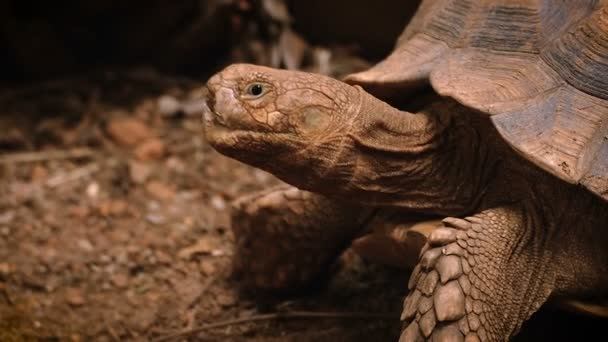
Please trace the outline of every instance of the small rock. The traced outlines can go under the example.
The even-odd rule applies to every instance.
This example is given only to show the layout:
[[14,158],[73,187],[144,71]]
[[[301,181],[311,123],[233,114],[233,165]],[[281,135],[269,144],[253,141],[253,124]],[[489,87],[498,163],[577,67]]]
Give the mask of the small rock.
[[85,206],[72,206],[68,208],[68,214],[72,217],[78,218],[79,219],[83,219],[89,216],[90,212],[89,208]]
[[30,177],[31,181],[37,183],[41,183],[45,181],[48,177],[48,172],[46,168],[40,165],[34,165],[31,171],[31,173]]
[[154,200],[151,200],[147,202],[146,205],[147,210],[152,211],[159,211],[161,208],[161,206],[159,202]]
[[215,273],[216,272],[216,268],[214,264],[211,260],[207,259],[204,259],[200,261],[199,266],[201,273],[208,276]]
[[148,307],[141,310],[136,310],[132,316],[128,319],[126,323],[129,328],[136,331],[144,331],[148,330],[151,325],[156,321],[158,312],[157,314],[158,308]]
[[147,213],[145,217],[147,222],[148,222],[155,225],[161,225],[165,223],[166,222],[166,218],[161,214],[155,213]]
[[89,252],[94,250],[94,247],[89,240],[85,239],[78,239],[77,242],[78,247],[84,251]]
[[199,116],[208,108],[206,103],[204,100],[198,99],[193,99],[187,101],[182,104],[182,109],[181,107],[182,113],[183,111],[186,116]]
[[0,214],[0,225],[5,225],[10,223],[14,220],[15,216],[16,216],[14,211],[10,210]]
[[210,199],[210,203],[213,208],[217,210],[224,210],[226,207],[226,203],[224,199],[221,196],[217,195],[212,195]]
[[184,229],[188,229],[193,227],[196,222],[194,218],[191,216],[185,216],[182,221]]
[[117,273],[111,277],[111,281],[114,286],[118,288],[125,288],[128,286],[129,282],[129,277],[126,275],[122,273]]
[[158,138],[151,138],[144,141],[137,146],[134,151],[134,155],[140,160],[144,161],[160,159],[165,155],[166,149],[164,142]]
[[36,198],[42,196],[42,190],[40,185],[38,184],[22,182],[18,181],[10,182],[9,189],[9,193],[11,193],[13,202],[18,203],[33,202]]
[[132,181],[137,184],[141,184],[145,183],[148,179],[152,172],[152,168],[148,165],[134,160],[130,160],[128,166],[129,164],[129,174]]
[[38,257],[41,262],[45,265],[54,266],[56,263],[58,253],[56,249],[49,246],[40,250],[40,253]]
[[205,237],[199,239],[196,243],[190,246],[186,247],[182,249],[178,252],[178,257],[181,259],[189,259],[193,256],[197,254],[210,254],[217,249],[218,243],[217,239],[209,237]]
[[156,250],[155,253],[156,258],[160,264],[170,264],[172,261],[172,257],[167,253],[161,250]]
[[180,158],[173,156],[168,158],[166,162],[166,166],[170,169],[178,173],[183,173],[187,170],[187,166]]
[[99,263],[103,265],[107,265],[107,264],[111,263],[112,259],[109,255],[105,254],[101,254],[99,257]]
[[5,277],[12,273],[12,269],[11,265],[6,262],[2,262],[1,264],[0,262],[0,277]]
[[127,201],[120,199],[115,200],[108,200],[103,202],[99,204],[98,209],[101,215],[106,216],[122,216],[127,212],[129,207]]
[[177,116],[181,110],[181,104],[175,97],[168,95],[164,95],[159,98],[157,104],[158,112],[164,117],[170,117]]
[[273,177],[270,173],[264,171],[259,169],[254,169],[253,173],[257,181],[261,183],[266,183],[270,181]]
[[223,292],[216,296],[217,301],[220,305],[225,306],[225,307],[234,305],[236,303],[236,299],[235,296],[230,293],[226,292]]
[[227,255],[227,252],[225,250],[221,249],[215,249],[211,251],[211,255],[215,257]]
[[97,182],[93,182],[89,184],[86,189],[86,193],[89,198],[95,198],[99,195],[100,187],[98,183]]
[[147,192],[153,197],[158,200],[165,201],[169,201],[173,199],[175,195],[174,189],[170,186],[164,183],[157,181],[151,181],[147,183],[146,188]]
[[68,288],[66,292],[66,302],[72,306],[80,306],[85,305],[86,301],[82,292],[81,289],[75,288]]
[[142,121],[134,118],[118,117],[113,119],[107,124],[106,129],[111,138],[120,145],[125,146],[133,146],[149,138],[153,138],[153,134],[149,127]]

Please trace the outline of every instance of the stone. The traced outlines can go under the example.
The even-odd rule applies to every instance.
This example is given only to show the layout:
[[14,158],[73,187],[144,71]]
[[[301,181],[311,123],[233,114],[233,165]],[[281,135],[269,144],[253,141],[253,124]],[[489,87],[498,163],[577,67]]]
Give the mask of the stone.
[[134,118],[124,117],[117,117],[110,120],[106,126],[106,131],[113,141],[122,146],[134,146],[146,139],[153,137],[153,134],[149,127],[142,121]]

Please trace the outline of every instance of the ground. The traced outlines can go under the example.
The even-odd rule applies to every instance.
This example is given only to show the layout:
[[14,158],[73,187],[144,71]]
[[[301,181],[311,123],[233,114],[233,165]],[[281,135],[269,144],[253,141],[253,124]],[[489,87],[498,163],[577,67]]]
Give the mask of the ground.
[[[45,340],[83,341],[88,340],[174,340],[235,341],[397,341],[401,301],[406,292],[407,272],[364,262],[350,252],[345,253],[324,286],[303,296],[283,297],[241,291],[238,281],[231,276],[232,236],[229,217],[230,202],[238,196],[278,183],[272,176],[219,155],[205,143],[197,110],[202,82],[156,74],[148,69],[125,72],[97,73],[70,80],[58,81],[4,91],[0,95],[0,190],[0,341]],[[569,313],[549,307],[537,314],[524,328],[519,341],[555,340],[581,337],[580,333],[600,332],[605,320]],[[187,332],[194,329],[217,323],[219,327]]]

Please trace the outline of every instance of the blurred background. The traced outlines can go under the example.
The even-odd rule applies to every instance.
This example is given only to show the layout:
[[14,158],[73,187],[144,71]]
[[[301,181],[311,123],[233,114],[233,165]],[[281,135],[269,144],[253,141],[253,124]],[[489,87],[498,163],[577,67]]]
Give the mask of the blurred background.
[[310,66],[320,49],[340,55],[348,53],[372,60],[380,58],[390,50],[397,36],[416,8],[418,1],[380,0],[371,8],[363,1],[311,1],[255,0],[187,0],[175,2],[160,0],[113,1],[109,0],[40,2],[3,0],[0,6],[0,45],[4,51],[0,57],[2,80],[27,81],[56,78],[102,68],[131,67],[151,67],[160,71],[185,75],[189,77],[203,77],[219,66],[232,61],[243,61],[294,67]]
[[[322,73],[338,78],[369,67],[388,53],[418,5],[418,1],[376,0],[371,6],[369,1],[221,0],[116,0],[63,1],[0,0],[0,341],[50,340],[85,341],[154,340],[209,324],[238,318],[245,322],[186,334],[191,340],[218,341],[395,341],[400,331],[399,315],[409,271],[366,263],[347,251],[335,267],[326,287],[305,296],[285,298],[240,294],[230,266],[233,239],[229,219],[229,203],[239,196],[280,183],[272,176],[221,156],[206,144],[200,128],[201,88],[210,75],[230,63],[243,62]],[[519,340],[531,341],[581,338],[580,333],[597,331],[606,322],[547,308],[527,324]],[[350,312],[369,313],[362,319],[312,319],[247,322],[247,318],[275,311]]]

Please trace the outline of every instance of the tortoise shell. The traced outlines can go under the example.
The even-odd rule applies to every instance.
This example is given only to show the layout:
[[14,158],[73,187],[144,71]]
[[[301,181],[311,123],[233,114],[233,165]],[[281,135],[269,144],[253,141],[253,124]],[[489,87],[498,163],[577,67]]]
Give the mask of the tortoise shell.
[[488,114],[502,137],[519,153],[540,167],[569,183],[579,183],[608,202],[608,0],[425,0],[399,39],[391,55],[370,70],[348,76],[347,81],[358,84],[380,96],[429,83],[439,95],[451,97],[462,104]]

